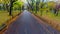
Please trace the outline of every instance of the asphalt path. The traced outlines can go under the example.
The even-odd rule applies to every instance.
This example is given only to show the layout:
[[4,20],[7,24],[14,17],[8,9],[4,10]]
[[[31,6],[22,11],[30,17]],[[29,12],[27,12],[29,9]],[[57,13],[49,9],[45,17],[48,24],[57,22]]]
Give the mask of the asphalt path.
[[60,34],[60,32],[56,30],[49,25],[45,23],[45,24],[41,22],[42,20],[39,21],[34,17],[33,16],[31,13],[26,10],[25,9],[21,16],[19,14],[19,17],[14,21],[12,23],[8,28],[6,32],[3,34]]

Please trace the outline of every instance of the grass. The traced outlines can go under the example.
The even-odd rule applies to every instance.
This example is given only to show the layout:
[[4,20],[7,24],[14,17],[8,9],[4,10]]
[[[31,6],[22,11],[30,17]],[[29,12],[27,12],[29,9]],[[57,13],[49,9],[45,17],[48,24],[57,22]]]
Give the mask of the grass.
[[[9,17],[9,12],[5,11],[0,11],[0,26],[1,26],[5,23],[6,25],[6,21],[12,18],[11,17],[10,15]],[[12,10],[12,15],[15,16],[19,13],[21,12],[17,10],[13,11]]]
[[45,21],[46,19],[46,22],[52,26],[54,28],[59,31],[60,31],[60,10],[58,16],[57,16],[52,12],[50,11],[46,13],[46,11],[43,11],[43,15],[41,17],[41,12],[37,12],[37,14],[36,15],[43,18]]
[[[43,11],[42,17],[46,18],[47,16],[50,20],[51,19],[60,23],[60,10],[58,16],[55,16],[54,13],[53,13],[50,11],[46,13],[46,11]],[[42,13],[40,12],[38,12],[37,14],[38,16],[42,16],[40,14]]]
[[5,23],[9,18],[10,20],[10,16],[7,14],[10,14],[6,11],[0,11],[0,26]]
[[12,11],[13,16],[15,16],[21,12],[18,10],[13,11],[15,10]]

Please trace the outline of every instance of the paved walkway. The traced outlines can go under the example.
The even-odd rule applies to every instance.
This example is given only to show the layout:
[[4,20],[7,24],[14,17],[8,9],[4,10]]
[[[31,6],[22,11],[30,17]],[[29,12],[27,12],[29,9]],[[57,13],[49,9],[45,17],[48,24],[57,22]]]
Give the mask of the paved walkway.
[[43,23],[39,21],[31,15],[31,13],[26,10],[25,10],[21,16],[19,16],[19,18],[13,22],[12,23],[9,27],[7,31],[6,30],[5,34],[60,34],[60,32],[59,32],[48,25],[46,24],[41,24]]

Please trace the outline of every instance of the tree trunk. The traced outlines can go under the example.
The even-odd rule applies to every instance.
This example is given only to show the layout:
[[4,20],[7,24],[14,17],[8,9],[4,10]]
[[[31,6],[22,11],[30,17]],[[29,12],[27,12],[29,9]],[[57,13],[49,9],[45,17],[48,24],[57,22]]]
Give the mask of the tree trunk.
[[10,8],[9,15],[12,16],[12,12],[13,2],[14,1],[10,0]]

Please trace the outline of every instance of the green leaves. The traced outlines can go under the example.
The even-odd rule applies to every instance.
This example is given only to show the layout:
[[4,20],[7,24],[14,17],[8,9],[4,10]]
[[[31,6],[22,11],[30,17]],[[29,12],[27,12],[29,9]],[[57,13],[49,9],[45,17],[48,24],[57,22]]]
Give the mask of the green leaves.
[[17,1],[13,3],[13,9],[21,9],[24,4],[24,3],[20,1]]

